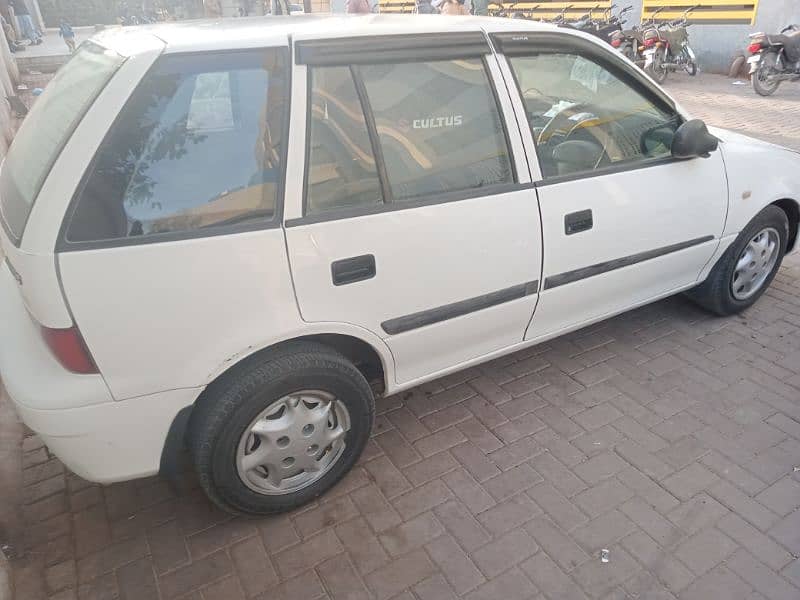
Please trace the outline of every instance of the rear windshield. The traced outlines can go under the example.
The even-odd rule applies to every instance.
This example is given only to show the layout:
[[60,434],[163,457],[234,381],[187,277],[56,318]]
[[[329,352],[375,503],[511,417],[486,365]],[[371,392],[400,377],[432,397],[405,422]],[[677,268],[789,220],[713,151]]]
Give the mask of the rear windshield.
[[19,244],[31,209],[49,171],[77,125],[92,103],[125,59],[112,51],[92,43],[84,43],[64,66],[55,75],[24,121],[15,138],[0,172],[0,210],[5,227],[15,244]]

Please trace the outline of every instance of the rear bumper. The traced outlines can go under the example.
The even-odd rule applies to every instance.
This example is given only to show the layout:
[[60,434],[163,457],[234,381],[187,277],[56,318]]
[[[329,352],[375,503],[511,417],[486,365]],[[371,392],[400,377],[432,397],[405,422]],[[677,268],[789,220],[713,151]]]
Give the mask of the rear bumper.
[[41,337],[38,325],[27,312],[16,282],[4,262],[0,268],[0,323],[3,327],[0,342],[0,374],[7,392],[22,420],[39,435],[52,452],[72,471],[90,481],[107,483],[151,475],[158,472],[163,447],[172,421],[181,409],[192,404],[200,392],[201,388],[173,390],[118,402],[114,401],[102,375],[79,375],[66,371],[51,354]]
[[37,432],[48,447],[68,468],[86,480],[99,483],[110,483],[154,475],[158,473],[167,434],[174,419],[181,409],[192,404],[201,389],[180,389],[126,400],[70,409],[38,410],[17,402],[14,403],[21,418],[30,428]]

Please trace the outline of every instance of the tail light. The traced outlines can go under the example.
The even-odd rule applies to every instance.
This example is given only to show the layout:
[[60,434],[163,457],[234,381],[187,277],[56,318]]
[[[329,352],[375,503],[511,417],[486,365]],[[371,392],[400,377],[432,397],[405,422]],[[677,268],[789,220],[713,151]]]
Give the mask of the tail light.
[[611,46],[615,48],[617,48],[621,46],[622,42],[622,40],[618,38],[616,38],[611,40]]
[[752,42],[748,47],[748,51],[750,54],[754,54],[760,51],[762,47],[762,46],[761,42]]
[[657,39],[655,38],[645,38],[643,41],[643,45],[645,48],[649,48],[655,46],[656,44]]
[[66,329],[57,329],[40,326],[43,339],[55,357],[64,368],[75,373],[84,374],[94,374],[99,372],[95,363],[77,327],[73,325],[73,327]]

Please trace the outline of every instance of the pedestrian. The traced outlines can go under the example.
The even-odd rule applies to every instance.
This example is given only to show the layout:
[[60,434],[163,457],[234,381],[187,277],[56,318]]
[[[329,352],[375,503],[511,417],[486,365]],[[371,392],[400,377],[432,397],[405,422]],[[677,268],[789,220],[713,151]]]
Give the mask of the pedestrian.
[[488,15],[488,0],[472,0],[472,14],[478,16],[484,16]]
[[37,45],[42,43],[42,40],[35,28],[28,8],[26,4],[25,0],[11,0],[11,5],[17,18],[23,36],[28,38],[32,44]]
[[61,18],[59,28],[59,35],[61,36],[68,47],[70,53],[74,52],[76,47],[75,34],[73,29],[70,23],[65,20],[67,19]]
[[352,14],[368,14],[372,12],[371,7],[368,0],[347,0],[346,7],[346,12]]
[[418,14],[431,14],[435,12],[433,8],[430,0],[416,0],[416,8]]
[[465,6],[457,0],[445,0],[441,5],[440,12],[442,15],[453,16],[468,15],[469,13]]

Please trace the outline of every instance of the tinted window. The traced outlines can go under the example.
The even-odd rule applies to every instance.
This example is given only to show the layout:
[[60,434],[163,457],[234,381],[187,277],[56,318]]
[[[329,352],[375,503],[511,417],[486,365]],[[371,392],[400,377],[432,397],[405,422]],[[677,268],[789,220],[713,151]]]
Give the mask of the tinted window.
[[397,201],[408,200],[441,193],[467,190],[514,181],[501,117],[482,59],[463,59],[448,61],[369,65],[360,68],[376,125],[393,199]]
[[311,88],[309,162],[307,177],[307,213],[312,214],[339,208],[359,206],[372,206],[383,202],[376,165],[364,115],[351,71],[348,67],[323,67],[311,69],[310,82]]
[[532,56],[511,58],[510,63],[518,81],[537,148],[540,164],[545,178],[602,169],[615,165],[666,157],[670,155],[671,140],[679,124],[678,117],[655,104],[601,65],[579,55],[563,53],[548,53]]
[[117,54],[92,43],[84,43],[57,73],[48,85],[44,94],[38,99],[16,135],[4,163],[0,180],[0,194],[3,219],[15,239],[21,238],[30,211],[42,185],[53,164],[82,117],[109,80],[123,62],[123,58]]
[[273,219],[278,198],[287,93],[286,52],[277,49],[214,55],[176,55],[163,57],[137,88],[99,150],[66,234],[70,242],[143,236]]

